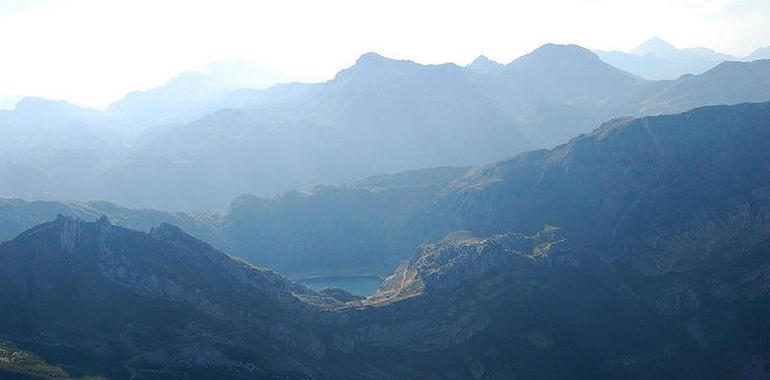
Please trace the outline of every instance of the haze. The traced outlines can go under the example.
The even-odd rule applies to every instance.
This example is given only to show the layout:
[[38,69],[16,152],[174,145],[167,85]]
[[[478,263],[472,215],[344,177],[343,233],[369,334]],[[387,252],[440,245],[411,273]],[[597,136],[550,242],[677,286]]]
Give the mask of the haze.
[[704,46],[736,56],[746,56],[756,47],[770,45],[770,2],[759,0],[683,0],[623,1],[581,0],[525,2],[493,1],[464,2],[448,1],[291,1],[257,2],[232,0],[218,1],[94,1],[90,0],[32,1],[0,1],[0,43],[3,47],[3,58],[0,62],[0,105],[8,109],[19,96],[41,96],[101,108],[131,91],[156,87],[183,70],[201,70],[213,62],[239,58],[256,63],[275,75],[274,82],[286,80],[319,81],[330,78],[336,71],[353,63],[362,52],[375,51],[387,56],[427,63],[455,62],[463,65],[482,53],[504,64],[546,42],[574,43],[594,49],[627,51],[655,34],[678,47]]

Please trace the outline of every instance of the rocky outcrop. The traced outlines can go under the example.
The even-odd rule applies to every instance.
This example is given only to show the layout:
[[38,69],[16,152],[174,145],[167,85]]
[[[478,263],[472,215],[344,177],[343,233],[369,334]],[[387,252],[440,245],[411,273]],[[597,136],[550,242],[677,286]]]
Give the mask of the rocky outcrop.
[[[186,357],[174,355],[175,348],[189,343],[198,350],[205,348],[210,354],[207,364],[196,369],[211,368],[245,370],[231,350],[245,350],[265,360],[256,366],[260,372],[278,374],[301,365],[302,360],[272,364],[266,357],[291,357],[290,352],[317,359],[325,353],[317,330],[309,329],[319,310],[341,304],[335,299],[313,291],[271,271],[259,268],[220,252],[171,225],[162,225],[145,233],[114,226],[104,217],[92,223],[60,215],[55,221],[36,226],[0,246],[0,309],[14,311],[0,316],[0,333],[21,344],[59,352],[64,344],[72,347],[68,365],[77,367],[85,362],[99,373],[118,378],[127,377],[124,369],[153,365],[153,358],[168,356],[163,365],[183,371],[191,370]],[[265,338],[266,342],[249,349],[247,342],[254,342]],[[92,363],[97,358],[105,367]]]

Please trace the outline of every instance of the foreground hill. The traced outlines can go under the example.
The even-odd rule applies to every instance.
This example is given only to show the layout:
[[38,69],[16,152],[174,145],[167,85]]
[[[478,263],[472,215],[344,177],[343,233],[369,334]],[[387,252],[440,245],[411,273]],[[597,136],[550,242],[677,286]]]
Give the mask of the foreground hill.
[[[194,362],[203,375],[207,367],[228,367],[257,376],[291,372],[295,366],[302,367],[303,350],[312,355],[313,335],[294,336],[293,324],[312,317],[311,311],[321,305],[336,302],[267,270],[257,268],[219,252],[170,225],[161,225],[147,234],[111,225],[105,218],[92,223],[61,216],[54,221],[37,226],[0,246],[0,304],[3,310],[14,310],[0,316],[0,330],[3,336],[34,350],[38,354],[65,363],[64,369],[75,376],[84,371],[116,378],[141,375],[144,370],[138,362],[151,368],[160,364]],[[257,355],[263,363],[241,363],[238,355]],[[265,341],[252,347],[247,342]]]

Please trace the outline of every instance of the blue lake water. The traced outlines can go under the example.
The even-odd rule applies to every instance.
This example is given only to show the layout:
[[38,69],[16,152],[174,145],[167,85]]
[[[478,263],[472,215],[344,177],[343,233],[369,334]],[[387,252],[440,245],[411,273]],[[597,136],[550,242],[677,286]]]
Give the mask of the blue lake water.
[[374,294],[383,281],[381,278],[374,276],[327,276],[310,278],[298,280],[302,283],[315,290],[321,290],[327,288],[339,288],[356,295],[363,296],[368,296]]

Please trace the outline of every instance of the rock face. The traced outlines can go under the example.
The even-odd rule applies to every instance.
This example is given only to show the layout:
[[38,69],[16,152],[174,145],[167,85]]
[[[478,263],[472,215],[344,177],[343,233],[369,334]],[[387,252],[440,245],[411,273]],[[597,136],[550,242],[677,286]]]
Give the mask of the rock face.
[[[287,352],[296,350],[315,356],[318,338],[310,332],[293,326],[304,318],[312,318],[312,311],[323,305],[339,303],[333,299],[314,292],[273,272],[255,267],[219,252],[170,225],[160,225],[148,234],[113,226],[104,218],[92,223],[61,216],[54,221],[37,226],[0,246],[0,307],[7,312],[0,317],[0,329],[3,335],[40,353],[66,354],[67,370],[83,366],[91,373],[100,373],[114,378],[143,372],[142,366],[161,359],[169,367],[238,368],[235,351],[244,350],[265,360],[261,363],[250,362],[256,374],[283,373],[301,365]],[[271,342],[251,349],[243,341],[254,341],[258,337]],[[267,360],[276,354],[282,357],[281,362]],[[184,355],[191,355],[198,362],[188,363]],[[186,347],[192,351],[176,351],[175,347]],[[182,342],[199,342],[188,347]]]

